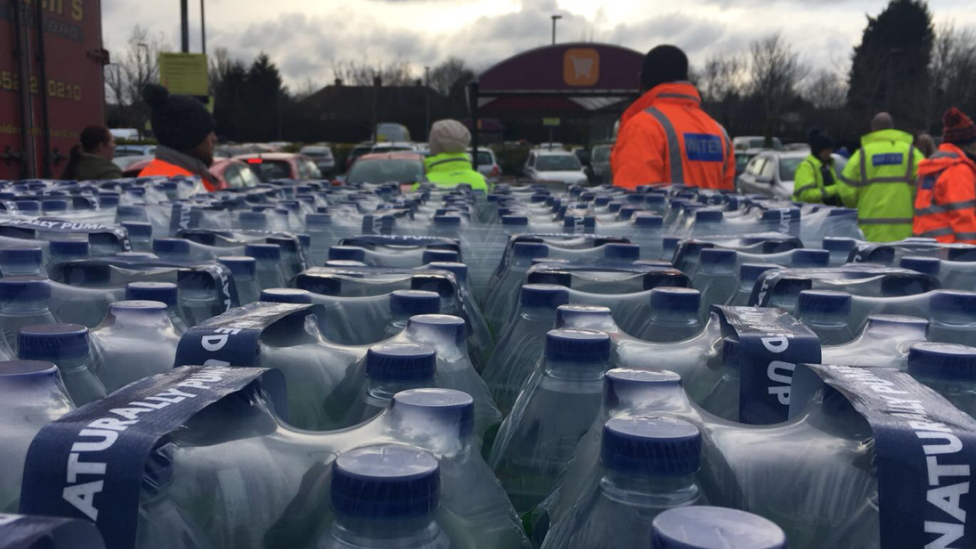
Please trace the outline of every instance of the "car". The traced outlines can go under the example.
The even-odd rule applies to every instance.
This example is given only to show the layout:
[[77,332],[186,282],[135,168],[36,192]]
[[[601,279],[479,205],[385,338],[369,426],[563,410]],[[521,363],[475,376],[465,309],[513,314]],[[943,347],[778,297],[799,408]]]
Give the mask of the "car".
[[[740,151],[744,151],[752,149],[764,149],[765,139],[763,136],[738,136],[733,139],[733,147],[736,152]],[[780,139],[776,137],[773,137],[773,150],[783,150],[783,145]]]
[[372,148],[376,144],[372,142],[364,142],[355,146],[344,161],[343,171],[346,172],[350,169],[357,159],[364,155],[372,152]]
[[132,177],[124,174],[130,171],[132,167],[138,164],[138,170],[140,171],[150,162],[155,158],[154,155],[130,155],[126,156],[116,157],[112,159],[113,163],[123,170],[123,175],[126,177]]
[[408,142],[394,142],[384,142],[376,143],[372,148],[370,152],[375,153],[382,153],[406,151],[416,151],[414,145]]
[[564,144],[557,142],[549,142],[547,143],[542,143],[535,148],[539,149],[554,150],[564,150]]
[[331,147],[324,145],[311,145],[302,148],[298,153],[308,157],[314,162],[323,176],[328,177],[335,171],[335,161]]
[[765,195],[775,198],[789,200],[792,196],[794,188],[794,176],[797,168],[807,157],[809,153],[796,151],[786,152],[770,151],[766,150],[758,154],[748,162],[742,174],[737,180],[737,190],[744,194],[752,193]]
[[120,144],[116,146],[113,157],[118,158],[134,156],[154,156],[157,146],[155,145]]
[[411,150],[410,152],[371,153],[361,156],[351,167],[343,179],[346,184],[358,184],[362,183],[379,184],[396,182],[402,185],[409,185],[426,180],[423,154]]
[[262,181],[248,163],[236,159],[227,158],[216,160],[210,168],[210,173],[222,183],[218,190],[254,188]]
[[375,142],[409,142],[411,139],[409,130],[402,124],[387,122],[389,123],[381,123],[376,126],[373,137]]
[[604,184],[612,182],[612,172],[610,164],[610,159],[613,145],[598,145],[593,148],[590,155],[590,170],[594,184]]
[[249,154],[233,157],[248,164],[262,182],[269,182],[282,179],[305,180],[322,179],[322,175],[315,163],[309,158],[303,155],[292,153],[262,153],[258,154]]
[[[499,177],[501,174],[501,168],[497,161],[494,152],[490,149],[478,148],[478,166],[477,171],[486,177],[495,178]],[[467,153],[469,158],[472,158],[472,149],[468,149]]]
[[591,162],[591,154],[590,150],[583,147],[574,147],[571,151],[578,159],[583,166],[589,166]]
[[742,151],[735,151],[736,171],[736,177],[740,176],[744,172],[746,167],[750,161],[763,151],[762,149],[750,149]]
[[553,149],[549,150],[535,149],[530,152],[523,170],[524,177],[533,181],[557,181],[569,185],[582,185],[588,183],[588,179],[577,157],[573,154],[561,149]]

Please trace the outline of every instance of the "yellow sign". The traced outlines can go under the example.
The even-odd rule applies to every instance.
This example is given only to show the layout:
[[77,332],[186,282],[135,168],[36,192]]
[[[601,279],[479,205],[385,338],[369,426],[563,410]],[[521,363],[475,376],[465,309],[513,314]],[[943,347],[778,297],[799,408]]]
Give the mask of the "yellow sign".
[[561,118],[543,118],[543,127],[559,127],[561,124]]
[[160,83],[173,94],[179,94],[195,96],[209,96],[209,85],[207,55],[203,54],[175,53],[159,53],[159,67]]

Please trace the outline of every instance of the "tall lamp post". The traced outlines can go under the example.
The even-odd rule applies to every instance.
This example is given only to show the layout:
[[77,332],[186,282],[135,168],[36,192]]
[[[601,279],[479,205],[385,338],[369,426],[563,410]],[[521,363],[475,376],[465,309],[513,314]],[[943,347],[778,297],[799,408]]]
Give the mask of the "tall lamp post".
[[556,28],[558,20],[562,19],[562,15],[551,15],[552,23],[552,45],[556,45]]

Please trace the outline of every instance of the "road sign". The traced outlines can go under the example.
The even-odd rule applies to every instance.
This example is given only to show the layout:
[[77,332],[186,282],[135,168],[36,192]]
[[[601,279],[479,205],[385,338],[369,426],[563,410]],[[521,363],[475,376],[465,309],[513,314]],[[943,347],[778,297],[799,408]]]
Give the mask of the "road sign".
[[561,124],[561,118],[543,118],[543,127],[559,127]]
[[179,94],[204,97],[209,95],[209,85],[207,55],[203,54],[173,53],[159,53],[159,67],[160,83],[173,94]]

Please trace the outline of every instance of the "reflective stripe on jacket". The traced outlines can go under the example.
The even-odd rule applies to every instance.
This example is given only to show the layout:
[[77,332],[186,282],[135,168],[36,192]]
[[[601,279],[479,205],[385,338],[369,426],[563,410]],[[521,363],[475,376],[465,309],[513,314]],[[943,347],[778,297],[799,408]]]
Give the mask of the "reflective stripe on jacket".
[[[469,184],[473,190],[479,190],[488,191],[488,186],[486,180],[481,174],[473,169],[471,161],[466,153],[443,153],[425,159],[424,162],[427,172],[426,176],[428,181],[442,187],[455,187],[461,184]],[[419,182],[413,186],[414,190],[419,187]]]
[[867,240],[875,242],[897,241],[911,236],[914,213],[915,180],[918,172],[918,164],[925,157],[912,146],[913,138],[910,134],[896,130],[882,130],[865,135],[862,139],[862,148],[852,155],[838,182],[838,194],[845,206],[858,209],[859,224]]
[[663,84],[655,87],[632,104],[622,117],[617,140],[612,153],[611,164],[614,185],[634,190],[639,185],[662,183],[680,183],[703,188],[734,190],[735,161],[732,143],[723,127],[702,110],[700,96],[692,84],[684,82]]
[[950,243],[976,243],[976,164],[959,148],[951,144],[944,144],[939,147],[939,152],[920,164],[918,180],[918,191],[915,203],[914,233],[918,236],[936,238],[939,242]]
[[175,176],[190,176],[194,175],[189,170],[168,162],[156,158],[140,172],[139,177],[160,176],[172,177]]
[[794,178],[794,185],[793,200],[799,202],[826,204],[837,195],[837,184],[838,178],[832,162],[828,167],[836,184],[825,187],[822,169],[823,163],[815,156],[811,154],[798,166]]

